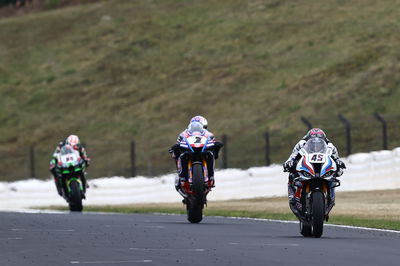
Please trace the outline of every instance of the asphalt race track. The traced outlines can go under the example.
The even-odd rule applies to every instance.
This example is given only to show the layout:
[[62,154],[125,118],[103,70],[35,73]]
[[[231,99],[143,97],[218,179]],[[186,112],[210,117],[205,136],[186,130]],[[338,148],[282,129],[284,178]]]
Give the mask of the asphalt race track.
[[321,239],[305,238],[299,235],[298,224],[256,220],[213,217],[205,217],[201,224],[188,224],[185,216],[177,215],[114,214],[82,213],[0,213],[0,266],[13,266],[36,265],[43,266],[70,265],[278,265],[399,265],[400,251],[400,233],[326,226]]

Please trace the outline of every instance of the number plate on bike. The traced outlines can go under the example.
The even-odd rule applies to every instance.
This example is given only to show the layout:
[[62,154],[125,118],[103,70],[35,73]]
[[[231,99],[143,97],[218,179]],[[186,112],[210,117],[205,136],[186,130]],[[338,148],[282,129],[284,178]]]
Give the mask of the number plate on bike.
[[196,148],[201,147],[203,147],[207,141],[207,138],[203,136],[190,136],[187,140],[190,145],[191,146]]
[[61,158],[61,162],[65,164],[70,163],[76,162],[78,160],[78,156],[75,154],[69,154],[65,155],[62,155]]
[[309,156],[308,159],[310,163],[324,163],[326,159],[325,156],[325,154],[319,153],[315,153],[307,155]]

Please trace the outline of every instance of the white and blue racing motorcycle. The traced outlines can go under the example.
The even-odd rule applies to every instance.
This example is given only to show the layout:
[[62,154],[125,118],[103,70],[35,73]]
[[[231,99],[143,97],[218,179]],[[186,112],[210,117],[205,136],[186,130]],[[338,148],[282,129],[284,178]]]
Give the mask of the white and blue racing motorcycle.
[[300,221],[300,231],[303,236],[313,236],[317,238],[322,236],[324,221],[329,219],[329,213],[335,204],[335,187],[340,186],[340,182],[336,177],[337,166],[332,156],[332,149],[328,147],[325,141],[319,138],[311,138],[299,152],[301,157],[297,163],[295,170],[296,176],[293,181],[296,191],[294,197],[294,204],[289,204],[292,211]]

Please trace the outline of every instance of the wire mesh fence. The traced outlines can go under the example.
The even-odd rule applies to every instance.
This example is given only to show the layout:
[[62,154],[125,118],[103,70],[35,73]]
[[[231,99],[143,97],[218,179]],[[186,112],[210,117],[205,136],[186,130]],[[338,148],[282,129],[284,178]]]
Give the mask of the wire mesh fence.
[[[340,155],[345,156],[349,153],[367,152],[375,150],[390,149],[400,146],[400,131],[399,116],[384,116],[384,123],[374,115],[359,117],[346,117],[350,124],[348,128],[339,118],[324,122],[313,123],[313,119],[307,118],[309,124],[304,123],[304,128],[295,130],[289,128],[261,133],[253,131],[245,133],[220,136],[220,140],[224,141],[225,146],[222,150],[220,157],[216,164],[216,168],[244,168],[268,165],[272,163],[282,163],[287,159],[296,143],[304,136],[309,126],[322,128],[338,149]],[[169,143],[162,147],[149,147],[145,140],[131,140],[127,139],[117,141],[107,145],[99,141],[89,141],[84,143],[88,154],[91,158],[91,164],[88,170],[89,178],[117,176],[131,177],[136,176],[154,176],[174,172],[176,166],[168,153]],[[33,177],[43,179],[52,177],[48,170],[50,160],[55,147],[49,144],[19,147],[8,145],[0,145],[0,180],[5,181],[18,180]]]

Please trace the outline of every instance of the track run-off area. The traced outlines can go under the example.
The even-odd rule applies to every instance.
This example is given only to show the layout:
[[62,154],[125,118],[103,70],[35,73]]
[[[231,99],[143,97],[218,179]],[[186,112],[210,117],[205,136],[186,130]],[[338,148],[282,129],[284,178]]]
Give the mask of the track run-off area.
[[189,224],[184,215],[140,214],[122,214],[47,212],[34,213],[14,212],[0,212],[0,265],[11,266],[38,265],[42,266],[67,265],[398,265],[400,241],[400,232],[383,230],[326,225],[322,238],[304,238],[299,233],[298,223],[255,219],[246,219],[215,217],[205,217],[200,224]]

